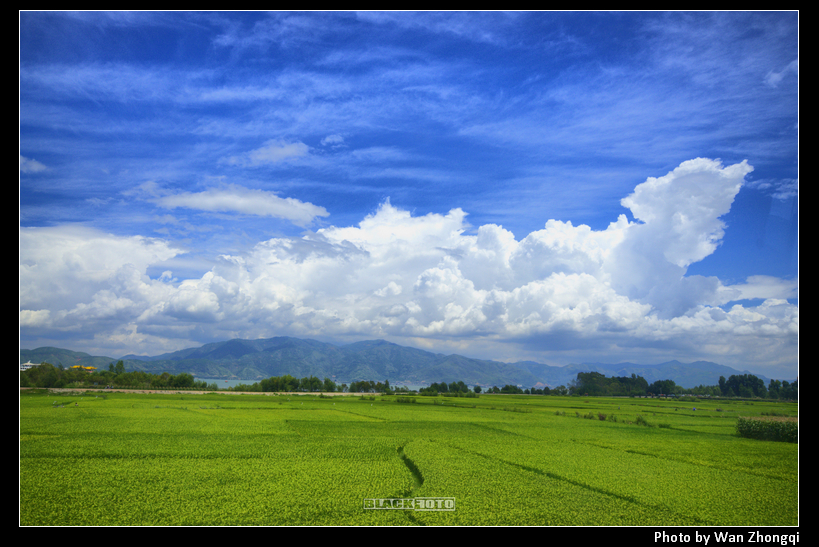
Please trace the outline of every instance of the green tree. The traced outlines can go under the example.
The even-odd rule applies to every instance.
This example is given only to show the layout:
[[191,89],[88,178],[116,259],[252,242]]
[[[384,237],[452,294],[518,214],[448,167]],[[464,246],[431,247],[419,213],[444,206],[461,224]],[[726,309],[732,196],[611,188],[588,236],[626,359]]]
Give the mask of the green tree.
[[454,382],[449,383],[447,387],[449,392],[454,393],[465,393],[469,391],[468,386],[462,381],[456,381],[458,382],[452,381]]
[[598,395],[606,395],[607,378],[602,373],[591,371],[593,372],[578,372],[574,387],[574,392],[579,394]]
[[782,387],[782,382],[778,380],[770,379],[768,389],[768,394],[769,398],[774,399],[778,399],[780,395],[780,391]]
[[723,394],[727,396],[760,397],[764,398],[767,397],[767,390],[762,380],[754,375],[750,374],[744,374],[740,375],[732,375],[726,380],[720,376],[720,387]]
[[[151,381],[151,387],[164,388],[169,387],[170,382],[172,377],[169,372],[164,372],[160,375],[154,377]],[[119,376],[124,376],[123,374]]]
[[677,387],[673,380],[668,379],[666,380],[658,380],[649,385],[648,389],[648,393],[669,395],[670,394],[676,393]]
[[33,367],[21,373],[21,385],[25,382],[29,386],[46,388],[53,387],[62,387],[65,383],[61,376],[62,372],[51,364],[43,361],[39,366]]
[[792,383],[786,381],[782,381],[782,387],[780,391],[780,398],[785,399],[798,400],[798,384],[797,380]]
[[171,376],[168,383],[170,387],[181,388],[188,388],[193,387],[195,382],[194,378],[191,374],[187,373],[181,373],[175,376]]
[[337,387],[334,381],[327,377],[325,377],[323,383],[323,391],[326,392],[335,392],[337,388]]

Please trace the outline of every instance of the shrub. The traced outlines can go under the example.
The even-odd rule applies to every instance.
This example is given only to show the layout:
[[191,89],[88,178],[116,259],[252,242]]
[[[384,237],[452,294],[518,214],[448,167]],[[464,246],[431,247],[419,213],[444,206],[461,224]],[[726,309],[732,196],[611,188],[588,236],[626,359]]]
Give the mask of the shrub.
[[737,421],[736,428],[738,434],[743,437],[764,440],[798,443],[798,420],[794,419],[782,419],[739,417]]

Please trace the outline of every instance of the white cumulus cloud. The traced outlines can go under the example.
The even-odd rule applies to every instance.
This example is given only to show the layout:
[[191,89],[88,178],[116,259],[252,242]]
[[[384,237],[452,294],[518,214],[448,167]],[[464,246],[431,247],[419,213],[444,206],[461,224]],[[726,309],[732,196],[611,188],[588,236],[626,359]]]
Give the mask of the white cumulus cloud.
[[[785,300],[796,296],[798,282],[753,275],[745,284],[724,286],[718,278],[686,275],[687,267],[716,251],[726,227],[719,218],[726,213],[751,167],[745,162],[725,167],[718,161],[698,158],[684,163],[663,177],[647,179],[621,202],[633,212],[634,222],[621,215],[602,231],[553,219],[520,240],[499,225],[485,225],[471,231],[465,211],[455,208],[446,213],[414,216],[386,201],[356,226],[324,228],[299,237],[280,237],[259,243],[247,254],[216,256],[216,266],[200,278],[178,281],[167,272],[154,281],[146,277],[146,268],[180,252],[158,239],[113,237],[86,229],[21,229],[21,326],[97,328],[112,333],[138,333],[151,339],[205,337],[214,339],[266,337],[275,334],[364,338],[386,337],[399,341],[430,339],[445,341],[470,340],[492,350],[494,359],[506,354],[497,343],[544,347],[557,344],[574,351],[597,348],[602,352],[622,347],[671,348],[704,357],[756,358],[791,351],[798,336],[798,307]],[[279,204],[268,195],[234,188],[164,198],[167,206],[185,206],[216,210],[217,206],[259,215]],[[750,307],[737,304],[727,311],[717,306],[747,298],[765,298],[762,304]]]

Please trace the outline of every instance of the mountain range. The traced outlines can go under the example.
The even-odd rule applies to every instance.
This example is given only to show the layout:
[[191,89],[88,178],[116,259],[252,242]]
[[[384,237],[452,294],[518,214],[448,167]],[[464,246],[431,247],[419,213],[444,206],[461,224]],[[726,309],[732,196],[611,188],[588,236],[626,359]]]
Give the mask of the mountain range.
[[[219,379],[239,379],[254,382],[268,377],[288,375],[300,378],[312,375],[321,378],[329,377],[338,383],[362,380],[389,381],[393,385],[427,385],[434,382],[463,381],[469,385],[502,386],[509,384],[526,387],[567,385],[576,378],[578,372],[599,372],[607,376],[641,376],[649,382],[671,379],[678,385],[688,388],[700,385],[717,385],[720,376],[750,373],[707,361],[688,363],[672,361],[654,365],[586,363],[557,366],[528,361],[510,363],[434,353],[381,340],[363,341],[339,346],[314,340],[289,337],[276,337],[267,339],[251,340],[235,339],[150,357],[129,355],[116,359],[51,347],[20,350],[20,362],[91,366],[107,368],[110,363],[122,360],[126,370],[140,370],[153,373],[189,373],[198,378]],[[768,379],[756,373],[767,385]]]

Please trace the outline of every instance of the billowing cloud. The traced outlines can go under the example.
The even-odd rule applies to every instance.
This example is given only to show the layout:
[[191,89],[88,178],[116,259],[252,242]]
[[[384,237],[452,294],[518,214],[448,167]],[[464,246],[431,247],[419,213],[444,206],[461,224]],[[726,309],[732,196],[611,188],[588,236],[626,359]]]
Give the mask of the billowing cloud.
[[683,163],[664,177],[657,178],[651,177],[645,182],[637,186],[634,192],[622,200],[622,205],[629,208],[637,219],[646,227],[642,232],[655,231],[664,242],[663,255],[668,262],[683,267],[703,259],[715,250],[724,233],[724,224],[719,218],[727,213],[747,174],[753,170],[746,161],[723,169],[718,161],[698,158]]
[[[118,238],[87,230],[21,229],[21,325],[128,332],[190,340],[194,331],[211,339],[280,335],[368,338],[384,337],[396,340],[472,340],[500,359],[514,343],[526,347],[558,339],[562,349],[595,349],[603,353],[625,348],[663,348],[730,363],[738,359],[770,358],[773,351],[792,352],[798,333],[798,307],[785,300],[796,296],[797,282],[754,275],[743,285],[724,286],[718,278],[686,275],[687,267],[716,251],[726,227],[722,221],[751,167],[746,162],[724,167],[718,161],[701,158],[685,162],[662,178],[649,178],[621,202],[634,214],[635,222],[622,215],[602,231],[552,219],[519,241],[500,225],[485,225],[471,231],[464,210],[415,217],[386,201],[356,226],[324,228],[300,237],[283,237],[261,242],[244,255],[219,255],[216,266],[200,278],[177,282],[167,270],[159,279],[148,279],[146,269],[179,253],[164,242],[142,238]],[[173,197],[181,204],[206,209],[230,200],[214,191]],[[230,208],[263,215],[265,196],[246,193]],[[759,306],[719,307],[746,298],[765,298]],[[253,195],[263,204],[250,205]]]
[[28,326],[48,326],[61,329],[99,328],[99,323],[110,321],[117,323],[138,317],[146,307],[171,296],[172,288],[167,284],[150,280],[145,273],[150,265],[165,262],[181,252],[162,240],[137,236],[126,237],[116,236],[81,226],[20,228],[19,296],[21,328]]
[[699,158],[685,162],[662,178],[651,177],[636,187],[634,192],[621,201],[622,205],[629,208],[639,222],[628,227],[628,236],[615,248],[605,266],[612,286],[617,292],[632,299],[651,304],[660,315],[667,318],[681,314],[700,304],[718,304],[720,283],[717,279],[685,275],[688,266],[705,258],[715,251],[724,234],[725,224],[720,218],[727,213],[747,174],[753,170],[745,161],[725,168],[717,161]]

